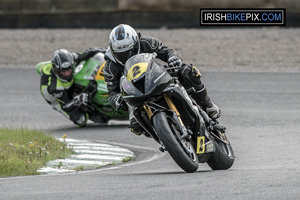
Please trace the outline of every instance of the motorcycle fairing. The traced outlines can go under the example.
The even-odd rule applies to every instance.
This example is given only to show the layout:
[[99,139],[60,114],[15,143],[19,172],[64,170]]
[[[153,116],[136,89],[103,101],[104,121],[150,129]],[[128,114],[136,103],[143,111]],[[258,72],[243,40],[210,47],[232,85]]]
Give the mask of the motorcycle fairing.
[[[197,107],[194,105],[193,104],[190,98],[183,87],[177,84],[170,84],[170,86],[166,88],[163,92],[168,94],[172,97],[174,97],[173,100],[176,104],[177,101],[177,108],[179,109],[185,107],[188,111],[184,118],[183,117],[183,121],[187,120],[187,119],[189,116],[187,114],[190,113],[193,115],[191,116],[193,119],[193,123],[195,127],[194,133],[195,132],[199,135],[204,135],[205,125],[204,127],[204,122],[199,112]],[[182,115],[184,116],[183,112]]]
[[132,65],[128,71],[127,75],[127,79],[131,82],[134,82],[138,80],[138,78],[146,72],[148,68],[148,63],[139,63]]
[[97,73],[96,74],[95,80],[105,80],[103,72],[103,69],[106,63],[107,62],[103,62],[103,63],[100,67]]
[[124,74],[121,79],[120,84],[121,88],[120,88],[122,96],[127,103],[132,106],[138,106],[142,104],[149,96],[153,96],[162,92],[163,89],[167,87],[172,80],[172,78],[167,72],[163,65],[158,62],[155,58],[155,54],[142,53],[144,54],[139,54],[130,58],[126,63],[124,69]]

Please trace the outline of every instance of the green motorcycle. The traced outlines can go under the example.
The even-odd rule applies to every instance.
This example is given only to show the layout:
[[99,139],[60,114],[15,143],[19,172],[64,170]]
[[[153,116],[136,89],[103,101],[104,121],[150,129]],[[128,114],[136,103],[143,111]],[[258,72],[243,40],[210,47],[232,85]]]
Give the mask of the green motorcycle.
[[[90,94],[90,99],[88,105],[82,108],[91,114],[90,119],[96,123],[106,123],[109,119],[124,120],[128,120],[128,111],[120,109],[116,110],[110,105],[108,98],[108,92],[107,85],[104,79],[103,73],[103,69],[105,65],[104,53],[97,53],[96,55],[89,59],[78,64],[74,69],[74,95],[85,92]],[[46,61],[40,63],[36,65],[36,70],[40,75],[43,68],[49,65],[51,65],[51,61]]]

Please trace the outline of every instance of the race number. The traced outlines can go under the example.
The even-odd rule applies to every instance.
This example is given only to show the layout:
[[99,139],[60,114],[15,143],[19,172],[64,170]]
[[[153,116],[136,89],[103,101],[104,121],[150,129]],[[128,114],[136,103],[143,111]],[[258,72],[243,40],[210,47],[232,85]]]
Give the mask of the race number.
[[136,64],[131,66],[127,74],[127,79],[130,81],[137,79],[145,72],[146,72],[148,67],[148,63],[138,63]]
[[197,154],[201,154],[205,152],[205,137],[203,136],[199,136],[201,137],[197,137]]

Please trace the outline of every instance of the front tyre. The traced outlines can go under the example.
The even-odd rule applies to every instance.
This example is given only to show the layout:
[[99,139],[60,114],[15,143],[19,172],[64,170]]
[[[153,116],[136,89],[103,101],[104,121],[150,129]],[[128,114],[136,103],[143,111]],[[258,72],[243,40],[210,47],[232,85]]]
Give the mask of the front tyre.
[[164,145],[166,149],[169,153],[175,162],[186,172],[191,173],[195,172],[198,168],[198,158],[192,145],[187,140],[179,138],[178,130],[176,130],[176,125],[172,118],[168,116],[165,112],[159,112],[153,116],[153,124],[155,128],[159,138]]

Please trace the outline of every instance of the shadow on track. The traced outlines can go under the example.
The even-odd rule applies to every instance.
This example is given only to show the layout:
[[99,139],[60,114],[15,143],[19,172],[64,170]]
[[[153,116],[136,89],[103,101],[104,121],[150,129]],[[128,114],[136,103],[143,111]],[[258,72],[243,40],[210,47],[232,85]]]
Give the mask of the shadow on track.
[[99,124],[94,123],[96,124],[88,124],[87,126],[83,127],[77,127],[73,125],[68,126],[58,127],[51,129],[49,129],[49,130],[57,132],[64,131],[79,131],[81,132],[85,130],[97,130],[102,129],[100,130],[107,129],[113,129],[128,128],[128,125],[120,124],[113,124],[111,125],[107,123]]
[[[167,176],[171,175],[182,174],[186,175],[193,174],[208,173],[213,172],[213,170],[199,170],[193,173],[187,173],[183,171],[176,171],[160,172],[148,172],[138,173],[134,173],[130,174],[130,176],[135,175],[139,175],[154,176],[152,175],[160,176],[169,175]],[[125,176],[127,176],[126,174]]]

